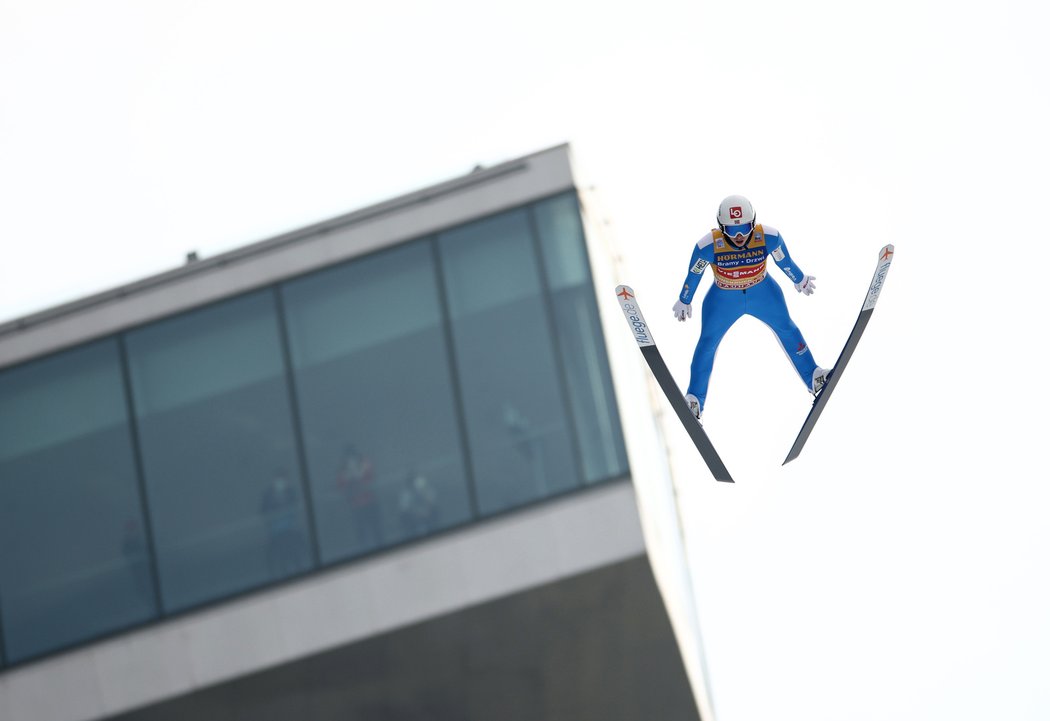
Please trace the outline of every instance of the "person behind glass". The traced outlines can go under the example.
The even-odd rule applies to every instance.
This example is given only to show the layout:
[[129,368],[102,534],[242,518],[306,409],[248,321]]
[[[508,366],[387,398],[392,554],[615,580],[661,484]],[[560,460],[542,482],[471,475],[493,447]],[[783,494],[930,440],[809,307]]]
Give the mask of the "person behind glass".
[[267,534],[267,565],[271,577],[282,577],[300,570],[303,565],[303,541],[296,523],[299,500],[297,489],[288,481],[287,472],[282,469],[277,472],[264,490],[260,506],[260,511],[263,517]]
[[380,512],[376,504],[376,494],[374,484],[374,470],[372,461],[351,445],[346,447],[337,480],[337,485],[346,495],[350,506],[351,520],[359,542],[364,549],[383,545],[384,537]]
[[436,529],[438,508],[436,491],[426,476],[415,470],[408,473],[399,497],[399,511],[405,531],[410,536],[420,536],[431,532]]
[[531,470],[536,495],[546,495],[548,491],[542,440],[534,430],[531,421],[515,406],[509,402],[504,404],[503,411],[503,420],[504,426],[508,431],[516,449],[523,457]]
[[790,317],[782,290],[777,282],[767,275],[766,266],[769,255],[798,291],[808,297],[815,291],[814,276],[804,274],[791,257],[780,233],[776,228],[755,223],[756,214],[748,199],[739,195],[732,195],[722,200],[717,213],[718,227],[705,234],[694,246],[685,282],[672,311],[683,322],[692,315],[691,302],[706,268],[711,265],[714,281],[704,297],[701,312],[701,332],[691,362],[690,379],[685,398],[693,415],[701,422],[716,351],[722,339],[731,326],[744,314],[754,316],[772,329],[804,384],[814,395],[818,394],[831,372],[818,366],[802,334]]

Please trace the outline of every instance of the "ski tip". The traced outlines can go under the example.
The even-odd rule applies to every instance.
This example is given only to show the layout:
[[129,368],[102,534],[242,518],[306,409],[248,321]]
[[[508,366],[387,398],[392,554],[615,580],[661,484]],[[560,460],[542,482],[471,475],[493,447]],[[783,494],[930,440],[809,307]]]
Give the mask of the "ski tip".
[[656,345],[654,341],[639,307],[636,301],[634,291],[630,286],[621,284],[617,286],[616,292],[620,306],[639,346],[644,347]]
[[880,294],[893,258],[894,248],[893,244],[886,244],[880,252],[879,257],[878,264],[862,308],[862,312],[873,309],[878,299]]

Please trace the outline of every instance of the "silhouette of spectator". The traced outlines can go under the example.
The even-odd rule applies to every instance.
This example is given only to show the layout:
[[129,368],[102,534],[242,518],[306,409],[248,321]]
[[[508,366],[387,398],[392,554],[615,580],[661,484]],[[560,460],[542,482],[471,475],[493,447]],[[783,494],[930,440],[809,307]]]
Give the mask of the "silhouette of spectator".
[[541,496],[545,496],[548,492],[548,488],[542,443],[541,439],[534,429],[531,421],[516,407],[508,403],[503,408],[503,422],[509,433],[515,448],[525,459],[532,473],[535,492]]
[[412,537],[424,535],[436,530],[438,518],[438,508],[436,490],[427,477],[418,471],[413,470],[408,473],[398,499],[400,517],[406,533]]
[[374,468],[371,460],[362,454],[353,446],[347,446],[339,471],[337,485],[346,493],[351,513],[351,522],[361,546],[366,549],[383,545],[384,539],[381,515],[377,506],[374,479]]
[[265,488],[260,505],[260,511],[263,516],[267,534],[267,566],[271,577],[278,578],[294,573],[302,568],[304,556],[303,539],[297,524],[299,501],[298,491],[289,481],[285,470],[278,471]]

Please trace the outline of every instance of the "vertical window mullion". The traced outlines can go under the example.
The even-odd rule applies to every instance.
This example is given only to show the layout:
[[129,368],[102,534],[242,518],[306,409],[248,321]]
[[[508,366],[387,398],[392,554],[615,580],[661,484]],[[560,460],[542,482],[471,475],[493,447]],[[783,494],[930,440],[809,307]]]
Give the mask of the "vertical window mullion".
[[433,260],[435,276],[452,386],[452,394],[455,401],[455,414],[459,429],[461,451],[463,458],[467,484],[471,517],[476,520],[481,516],[476,485],[476,476],[473,457],[471,450],[460,377],[461,373],[456,353],[451,313],[442,261],[438,250],[436,237],[432,237],[427,240]]
[[303,496],[303,503],[310,545],[311,566],[318,569],[321,565],[321,557],[312,496],[313,488],[306,457],[299,403],[288,335],[284,301],[280,285],[273,288],[275,303],[279,338],[285,371],[285,379],[287,386],[292,427]]
[[128,417],[128,424],[133,455],[133,460],[138,487],[143,525],[143,534],[151,575],[155,606],[158,618],[165,616],[158,563],[155,546],[142,454],[139,437],[138,422],[135,411],[127,352],[124,335],[120,333],[117,337],[118,349]]

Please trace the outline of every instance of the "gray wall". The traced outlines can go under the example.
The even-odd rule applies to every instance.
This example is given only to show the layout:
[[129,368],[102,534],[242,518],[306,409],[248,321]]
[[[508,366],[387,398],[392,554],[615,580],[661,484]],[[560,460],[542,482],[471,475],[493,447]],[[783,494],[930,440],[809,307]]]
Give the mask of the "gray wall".
[[540,721],[693,720],[699,718],[675,641],[649,565],[642,556],[444,616],[113,718],[114,721],[330,721],[349,719],[435,721]]

